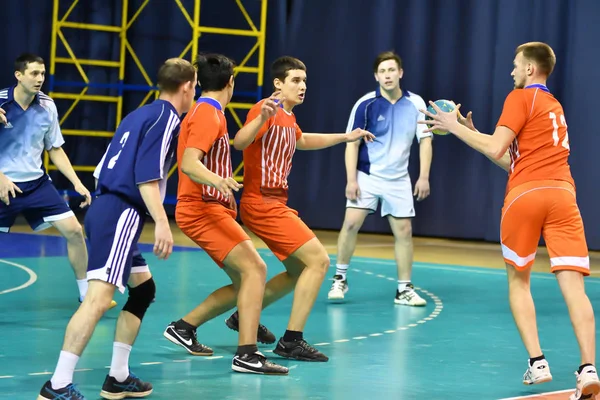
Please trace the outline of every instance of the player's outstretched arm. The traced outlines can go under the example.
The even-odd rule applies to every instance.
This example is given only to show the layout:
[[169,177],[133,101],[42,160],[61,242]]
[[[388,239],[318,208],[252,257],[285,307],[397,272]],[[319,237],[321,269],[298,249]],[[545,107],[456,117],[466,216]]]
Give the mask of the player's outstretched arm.
[[54,147],[48,150],[49,157],[52,162],[57,168],[73,185],[75,190],[81,195],[86,198],[80,207],[84,207],[91,204],[91,196],[89,191],[82,183],[74,170],[70,161],[62,147]]
[[154,254],[160,259],[167,259],[172,252],[173,246],[173,240],[167,215],[163,206],[158,180],[144,183],[138,185],[142,199],[147,208],[149,213],[155,222],[155,235]]
[[434,103],[430,101],[437,114],[433,114],[425,110],[420,110],[422,113],[431,118],[431,120],[423,121],[418,121],[419,124],[425,124],[431,127],[425,132],[430,132],[434,130],[440,130],[452,133],[472,148],[492,159],[497,161],[504,157],[511,143],[514,139],[516,135],[512,130],[504,126],[498,126],[492,136],[471,130],[458,121],[457,113],[460,107],[460,103],[452,112],[444,112]]
[[182,172],[195,182],[201,184],[213,187],[223,194],[227,198],[233,197],[232,189],[237,192],[243,186],[232,178],[223,178],[209,170],[209,169],[199,161],[204,158],[204,151],[194,148],[189,147],[184,150],[180,167]]
[[279,99],[280,92],[274,92],[270,98],[264,100],[260,108],[260,113],[236,133],[233,143],[235,149],[239,150],[243,150],[250,145],[261,131],[266,131],[268,128],[267,123],[269,119],[276,115],[279,105],[284,99]]
[[334,133],[330,134],[322,133],[303,133],[296,145],[297,149],[302,150],[317,150],[330,147],[342,143],[356,142],[362,139],[366,142],[371,142],[376,138],[373,134],[365,130],[357,128],[352,131],[347,133]]

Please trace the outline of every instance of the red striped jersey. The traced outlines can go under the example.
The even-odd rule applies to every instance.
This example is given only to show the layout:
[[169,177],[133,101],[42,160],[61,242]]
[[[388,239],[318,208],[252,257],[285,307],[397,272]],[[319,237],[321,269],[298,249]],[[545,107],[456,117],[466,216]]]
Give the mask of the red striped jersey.
[[[212,172],[223,178],[233,177],[230,153],[230,146],[226,120],[220,103],[212,98],[201,97],[187,115],[181,125],[177,154],[178,163],[180,164],[186,148],[194,148],[204,151],[204,156],[200,161]],[[230,203],[222,194],[212,187],[194,182],[179,169],[178,201],[218,201],[229,207]]]

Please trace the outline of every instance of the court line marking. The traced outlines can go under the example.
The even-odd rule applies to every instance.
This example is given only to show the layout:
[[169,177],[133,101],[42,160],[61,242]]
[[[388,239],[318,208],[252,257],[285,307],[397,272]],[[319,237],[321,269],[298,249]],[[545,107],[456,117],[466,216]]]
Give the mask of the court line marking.
[[543,397],[549,395],[559,394],[566,393],[574,392],[576,390],[572,389],[568,389],[570,390],[564,390],[551,392],[547,392],[543,393],[524,396],[515,397],[500,399],[501,400],[515,400],[532,398],[536,398]]
[[37,275],[34,271],[23,265],[12,262],[6,260],[0,259],[0,263],[3,263],[12,266],[16,267],[23,270],[29,274],[29,280],[23,284],[19,286],[1,291],[0,290],[0,295],[24,289],[30,286],[37,281]]
[[[434,319],[440,314],[443,309],[443,304],[440,298],[431,292],[415,286],[415,290],[422,292],[433,300],[436,308],[427,317],[408,325],[384,331],[386,334],[392,334],[410,329],[416,327]],[[160,365],[168,363],[179,363],[190,362],[195,359],[206,360],[214,360],[224,358],[224,356],[213,356],[203,357],[193,356],[185,359],[176,359],[165,362],[156,361],[154,362],[140,362],[139,366],[147,366]],[[317,343],[313,346],[327,346],[335,343],[340,344],[360,340],[368,339],[368,337],[375,337],[384,336],[384,333],[374,333],[363,336],[355,336],[350,338],[338,339],[328,342]],[[45,371],[41,372],[28,373],[29,376],[48,375],[52,375],[54,372]],[[362,272],[367,275],[376,276],[375,274],[369,271],[364,271],[357,269],[353,269],[354,272]],[[77,372],[83,372],[94,371],[94,369],[89,368],[74,370]],[[264,353],[272,353],[274,350],[260,350]],[[0,379],[5,378],[15,378],[15,376],[0,376]],[[108,365],[104,368],[110,368]],[[385,276],[380,276],[384,278]]]

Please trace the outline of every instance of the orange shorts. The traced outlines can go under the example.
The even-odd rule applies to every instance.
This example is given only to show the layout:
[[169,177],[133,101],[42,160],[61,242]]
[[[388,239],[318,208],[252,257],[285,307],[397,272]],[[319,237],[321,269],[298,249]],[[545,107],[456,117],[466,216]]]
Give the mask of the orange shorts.
[[552,180],[527,182],[514,188],[507,194],[502,211],[501,228],[501,242],[504,261],[519,270],[527,269],[533,264],[541,235],[544,237],[550,258],[552,272],[563,270],[576,270],[587,276],[590,272],[589,258],[583,223],[576,200],[575,188],[568,182]]
[[184,234],[194,241],[199,246],[222,268],[224,266],[223,262],[232,249],[240,243],[250,238],[235,219],[236,215],[236,211],[228,208],[216,202],[178,202],[175,215],[177,224]]
[[290,208],[280,201],[268,201],[260,203],[240,203],[240,217],[245,226],[267,244],[269,248],[280,261],[285,260],[303,245],[316,236],[298,216],[298,212]]

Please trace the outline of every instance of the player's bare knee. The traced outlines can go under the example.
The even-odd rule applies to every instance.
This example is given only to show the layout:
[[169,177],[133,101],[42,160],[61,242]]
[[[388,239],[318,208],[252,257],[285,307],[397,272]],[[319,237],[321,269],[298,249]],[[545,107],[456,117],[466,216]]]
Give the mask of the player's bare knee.
[[76,220],[72,223],[66,228],[63,233],[66,240],[71,243],[78,244],[85,243],[82,226]]
[[319,253],[311,264],[312,269],[313,268],[324,276],[326,275],[330,266],[331,262],[329,257],[325,250],[323,248],[323,251]]
[[397,224],[396,228],[394,231],[394,236],[396,241],[403,241],[412,240],[412,225],[409,220],[408,222],[404,222],[399,224]]
[[97,314],[102,315],[109,309],[112,299],[114,291],[107,287],[105,283],[101,281],[102,286],[92,283],[95,281],[90,281],[90,285],[87,293],[82,303],[82,307],[86,308],[87,311]]
[[346,218],[343,224],[343,230],[344,230],[349,233],[357,233],[360,229],[362,224],[361,221],[351,218]]
[[267,268],[266,263],[260,258],[254,260],[249,260],[246,264],[242,275],[251,276],[261,280],[261,282],[266,282]]

